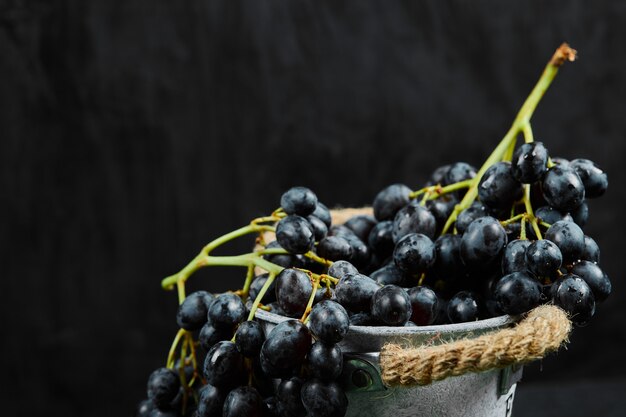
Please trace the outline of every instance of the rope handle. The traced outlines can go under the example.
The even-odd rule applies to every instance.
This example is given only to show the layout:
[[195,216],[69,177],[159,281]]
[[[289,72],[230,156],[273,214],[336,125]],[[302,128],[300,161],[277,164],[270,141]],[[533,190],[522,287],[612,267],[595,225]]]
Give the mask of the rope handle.
[[383,347],[380,354],[380,362],[382,381],[389,386],[404,386],[425,385],[452,376],[456,376],[471,372],[479,372],[506,367],[510,365],[527,363],[544,357],[549,353],[557,350],[566,341],[573,326],[566,313],[561,309],[553,305],[543,305],[532,310],[515,327],[502,329],[474,338],[463,339],[435,346],[424,346],[413,348],[404,348],[396,344],[388,344]]

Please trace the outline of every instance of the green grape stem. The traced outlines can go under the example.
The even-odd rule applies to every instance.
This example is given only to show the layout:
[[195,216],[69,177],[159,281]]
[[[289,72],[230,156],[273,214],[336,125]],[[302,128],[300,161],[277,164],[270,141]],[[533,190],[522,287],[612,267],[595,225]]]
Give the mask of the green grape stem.
[[467,192],[462,200],[454,209],[452,213],[447,220],[442,232],[443,235],[449,230],[460,212],[468,208],[476,198],[478,194],[477,191],[479,182],[486,171],[490,166],[502,160],[512,154],[512,149],[519,133],[522,132],[526,142],[531,142],[534,140],[530,124],[530,120],[537,106],[557,74],[560,66],[566,61],[574,61],[577,52],[564,43],[557,49],[552,58],[545,68],[540,78],[527,98],[519,111],[510,128],[501,141],[479,170]]

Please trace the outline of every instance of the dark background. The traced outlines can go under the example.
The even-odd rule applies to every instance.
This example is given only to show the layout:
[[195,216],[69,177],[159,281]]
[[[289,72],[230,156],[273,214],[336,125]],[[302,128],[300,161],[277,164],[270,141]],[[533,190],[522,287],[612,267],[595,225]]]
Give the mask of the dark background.
[[[626,154],[626,81],[625,72],[626,6],[623,2],[547,1],[331,1],[213,1],[157,2],[151,0],[67,1],[5,1],[0,1],[0,199],[2,273],[0,402],[3,416],[126,416],[143,395],[149,371],[163,365],[175,328],[176,295],[160,290],[160,278],[177,271],[208,241],[276,208],[282,191],[293,185],[309,185],[328,206],[368,204],[379,189],[395,181],[418,188],[437,165],[462,160],[478,166],[503,135],[554,49],[564,40],[580,51],[577,63],[565,65],[532,120],[536,139],[544,141],[553,155],[591,158],[608,172],[611,184],[605,198],[590,203],[591,219],[586,230],[602,247],[602,266],[612,278],[615,290],[588,327],[576,329],[567,349],[527,368],[516,402],[517,416],[626,415],[620,400],[626,387],[622,350],[626,338],[622,203],[625,196],[623,159]],[[191,286],[215,290],[239,287],[243,279],[242,270],[217,269],[198,273]],[[234,246],[233,252],[248,250],[249,241]]]

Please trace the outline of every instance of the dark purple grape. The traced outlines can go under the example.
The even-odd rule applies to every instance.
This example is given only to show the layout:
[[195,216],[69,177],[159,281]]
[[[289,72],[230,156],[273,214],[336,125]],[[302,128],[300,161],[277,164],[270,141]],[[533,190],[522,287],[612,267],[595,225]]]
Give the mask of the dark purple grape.
[[[288,254],[266,254],[262,257],[267,260],[284,268],[299,268],[304,266],[304,260],[302,255],[291,254],[287,253]],[[266,245],[265,249],[283,249],[277,241],[272,241]]]
[[147,388],[147,393],[148,399],[152,401],[157,407],[162,408],[168,406],[177,395],[181,386],[179,376],[173,370],[166,368],[159,368],[152,372],[148,379]]
[[193,417],[215,417],[222,416],[222,413],[225,397],[224,393],[219,389],[212,385],[208,384],[199,389],[198,407]]
[[328,271],[328,275],[338,279],[341,279],[344,275],[349,274],[355,274],[359,273],[358,269],[353,265],[349,262],[344,260],[334,262],[329,268]]
[[318,201],[317,197],[310,189],[303,187],[293,187],[284,193],[281,197],[281,206],[286,213],[290,215],[295,214],[305,217],[311,214],[315,211]]
[[276,285],[275,289],[277,301],[281,307],[289,316],[294,315],[299,315],[303,314],[310,296],[313,289],[309,275],[301,270],[293,269],[283,269],[276,278]]
[[325,381],[329,381],[336,380],[341,374],[343,367],[343,357],[341,349],[335,344],[326,344],[322,342],[317,342],[312,345],[307,356],[307,362],[310,376]]
[[320,241],[317,247],[317,254],[321,257],[333,261],[350,259],[352,255],[352,247],[348,241],[341,237],[335,236],[327,236]]
[[393,220],[397,212],[403,207],[409,203],[409,195],[412,191],[410,188],[402,184],[393,184],[380,191],[375,198],[372,205],[374,215],[378,221]]
[[[255,277],[250,286],[249,293],[249,299],[254,301],[257,297],[269,277],[269,274],[265,273]],[[266,304],[276,301],[275,286],[275,281],[273,281],[268,288],[266,292],[261,301],[261,303]]]
[[276,238],[280,246],[292,254],[302,254],[307,252],[313,248],[315,240],[315,235],[309,222],[304,218],[297,215],[288,215],[279,221],[276,227]]
[[355,312],[366,311],[370,311],[371,300],[374,294],[380,287],[373,279],[361,274],[347,274],[340,279],[335,288],[335,296],[337,301],[348,310]]
[[407,273],[413,274],[423,272],[430,268],[434,264],[436,255],[435,248],[435,244],[425,235],[417,233],[412,233],[405,236],[397,242],[396,246],[393,253],[393,259],[396,266],[401,270]]
[[524,313],[540,305],[543,300],[541,284],[527,272],[515,272],[505,276],[497,282],[494,295],[499,309],[506,314],[515,315]]
[[201,329],[198,338],[201,346],[207,351],[217,343],[221,341],[230,339],[233,333],[232,329],[221,328],[217,328],[208,321]]
[[460,258],[461,235],[446,234],[441,236],[434,242],[435,246],[435,261],[430,272],[439,278],[455,277],[463,273],[464,266],[463,265]]
[[526,184],[531,184],[539,181],[547,169],[548,153],[542,142],[523,143],[515,152],[512,159],[512,172],[514,177],[520,182]]
[[177,314],[177,323],[179,327],[189,331],[200,329],[207,321],[208,308],[214,299],[213,295],[205,291],[198,291],[188,295],[180,305]]
[[598,264],[600,261],[600,249],[598,245],[592,237],[585,235],[584,238],[584,248],[583,252],[580,257],[581,260],[586,260]]
[[552,298],[555,304],[563,309],[569,314],[570,318],[574,323],[583,324],[587,322],[595,313],[595,300],[592,291],[588,285],[581,277],[571,274],[566,274],[553,283],[551,291]]
[[392,232],[393,228],[393,221],[382,221],[375,225],[370,232],[367,242],[375,254],[384,259],[392,254],[394,247]]
[[240,352],[247,357],[253,358],[258,356],[262,345],[265,339],[264,329],[260,323],[253,321],[245,321],[239,325],[235,335],[235,343]]
[[585,196],[588,198],[594,198],[602,196],[608,187],[608,178],[606,173],[594,163],[587,159],[575,159],[570,162],[570,166],[579,176],[585,188]]
[[312,215],[306,216],[306,218],[314,234],[315,241],[319,241],[326,236],[328,232],[328,228],[324,222],[320,219]]
[[402,326],[410,319],[412,314],[411,301],[406,291],[398,286],[392,285],[386,285],[375,292],[372,300],[371,309],[373,317],[380,322],[390,326]]
[[461,234],[465,233],[466,230],[470,223],[471,223],[478,218],[488,216],[488,210],[482,203],[478,202],[474,202],[471,206],[464,210],[459,213],[456,220],[455,227],[458,233]]
[[546,223],[550,225],[562,220],[573,221],[573,219],[571,215],[567,213],[565,214],[554,208],[549,206],[542,206],[537,209],[534,214],[537,218]]
[[276,398],[279,403],[279,408],[284,417],[297,417],[306,415],[306,412],[302,403],[301,396],[301,390],[304,382],[301,378],[295,377],[282,380],[276,389]]
[[498,162],[489,167],[482,176],[478,186],[478,195],[482,203],[491,208],[510,208],[511,205],[522,197],[523,191],[521,183],[514,178],[512,171],[512,167],[510,162],[502,161],[504,162]]
[[559,248],[562,254],[564,264],[570,264],[580,259],[585,249],[585,243],[584,234],[580,227],[573,222],[565,221],[560,221],[553,224],[547,231],[545,235],[545,239],[554,242]]
[[332,223],[332,219],[330,211],[327,206],[322,203],[318,201],[318,202],[314,211],[312,215],[318,218],[324,222],[326,224],[327,228],[330,228]]
[[612,288],[612,284],[608,277],[600,268],[597,264],[587,261],[582,261],[574,265],[571,271],[573,275],[577,275],[585,281],[592,291],[594,296],[595,301],[599,303],[605,300],[610,295]]
[[429,181],[428,180],[428,185],[432,185],[443,184],[446,173],[448,172],[451,166],[450,164],[442,166],[441,166],[435,169],[431,175]]
[[587,203],[583,201],[578,207],[570,211],[569,213],[571,216],[573,221],[581,227],[581,228],[585,226],[588,220],[589,216],[589,209]]
[[377,219],[370,215],[357,215],[348,219],[344,224],[347,228],[353,231],[356,236],[363,241],[366,242],[368,241],[368,237],[373,227],[377,224]]
[[280,323],[271,330],[262,346],[260,356],[262,369],[268,376],[288,378],[292,376],[298,372],[303,362],[311,344],[311,335],[307,327],[297,320],[288,320]]
[[538,277],[554,277],[562,263],[562,254],[556,244],[548,240],[536,240],[526,250],[526,265],[530,271]]
[[244,303],[238,295],[231,293],[226,293],[218,296],[211,304],[208,311],[208,317],[214,327],[226,329],[232,329],[241,322],[247,318],[247,310]]
[[430,211],[421,205],[412,203],[399,210],[396,215],[393,222],[392,237],[395,243],[397,242],[405,236],[412,233],[420,233],[430,238],[434,237],[436,230],[436,220]]
[[341,341],[348,332],[350,323],[348,314],[344,307],[338,303],[330,300],[325,300],[313,306],[309,316],[309,326],[311,331],[316,338],[327,343],[337,343]]
[[478,320],[480,313],[476,295],[467,291],[461,291],[452,297],[447,304],[447,315],[451,323],[457,323],[474,321]]
[[402,287],[407,287],[411,286],[412,282],[410,282],[416,279],[413,276],[406,274],[402,271],[393,263],[393,262],[386,265],[370,274],[370,278],[374,280],[381,285],[390,285],[388,284],[396,285]]
[[447,312],[448,301],[440,296],[438,294],[437,299],[438,299],[437,306],[437,313],[435,317],[435,321],[431,324],[436,325],[450,324],[448,317]]
[[411,303],[412,311],[410,321],[419,326],[426,326],[434,323],[438,310],[438,299],[436,293],[430,288],[423,286],[409,288],[408,295]]
[[255,388],[247,386],[240,386],[230,391],[226,397],[224,403],[222,417],[262,417],[264,408],[263,401],[259,393]]
[[579,206],[584,201],[585,193],[585,188],[578,174],[572,168],[563,168],[559,166],[554,166],[547,171],[542,181],[542,192],[545,199],[549,205],[559,210],[567,212],[572,210]]
[[509,242],[505,248],[502,258],[502,274],[507,275],[516,272],[521,272],[526,270],[526,249],[530,246],[531,242],[527,240],[514,240]]
[[301,396],[302,402],[309,416],[314,417],[341,417],[346,414],[348,405],[348,400],[344,392],[337,383],[333,382],[326,383],[315,379],[305,382],[301,391]]
[[462,261],[467,267],[478,269],[484,269],[498,260],[507,242],[507,236],[505,231],[497,219],[488,216],[474,220],[468,227],[461,240],[460,253]]
[[215,344],[207,353],[204,364],[203,373],[208,383],[221,389],[229,389],[238,385],[247,379],[247,375],[244,362],[244,357],[238,350],[234,342],[227,341],[222,341]]
[[466,180],[471,179],[475,177],[477,172],[476,168],[464,162],[458,162],[451,165],[444,175],[444,180],[442,185],[449,185]]

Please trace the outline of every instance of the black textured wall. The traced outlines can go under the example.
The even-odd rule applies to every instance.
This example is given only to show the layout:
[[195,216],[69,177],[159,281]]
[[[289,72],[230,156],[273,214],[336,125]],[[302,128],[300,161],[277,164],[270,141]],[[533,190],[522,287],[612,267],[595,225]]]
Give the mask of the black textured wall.
[[[309,185],[329,206],[368,204],[379,189],[394,181],[419,187],[435,167],[462,159],[478,166],[503,135],[553,50],[564,40],[579,50],[580,60],[564,67],[533,118],[536,139],[544,141],[553,155],[591,158],[609,172],[610,188],[605,198],[591,202],[591,220],[586,230],[602,245],[602,266],[614,281],[614,295],[600,308],[590,326],[575,330],[569,349],[529,367],[516,404],[520,415],[583,415],[615,401],[607,392],[624,385],[624,361],[616,362],[626,340],[622,205],[625,200],[623,157],[626,153],[625,5],[621,2],[441,0],[344,2],[228,0],[175,2],[136,0],[96,2],[0,1],[0,202],[2,270],[0,402],[3,416],[125,416],[142,396],[149,371],[163,364],[175,327],[176,296],[160,290],[160,279],[182,267],[205,242],[276,208],[281,192],[292,185]],[[199,274],[192,285],[220,291],[242,283],[242,270],[219,269]],[[580,392],[572,402],[558,393]],[[248,242],[240,242],[233,251],[246,251]],[[613,409],[599,415],[624,415]]]

